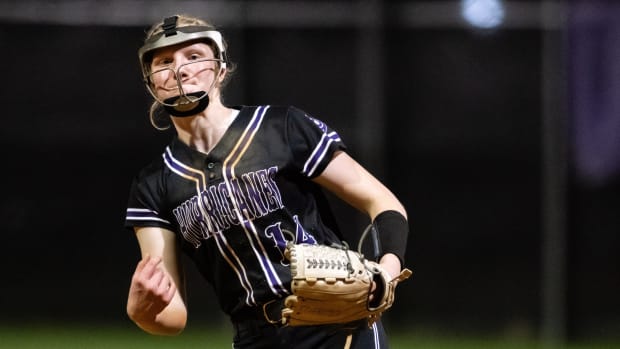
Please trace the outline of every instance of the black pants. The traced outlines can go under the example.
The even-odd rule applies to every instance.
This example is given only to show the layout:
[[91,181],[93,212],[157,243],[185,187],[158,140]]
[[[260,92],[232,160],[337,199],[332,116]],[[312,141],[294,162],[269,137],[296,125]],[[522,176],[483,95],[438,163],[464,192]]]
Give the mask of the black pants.
[[289,327],[277,327],[264,321],[246,320],[233,323],[234,333],[233,349],[337,349],[345,348],[356,349],[388,349],[388,344],[384,329],[380,321],[369,327],[365,321],[352,325],[332,325]]

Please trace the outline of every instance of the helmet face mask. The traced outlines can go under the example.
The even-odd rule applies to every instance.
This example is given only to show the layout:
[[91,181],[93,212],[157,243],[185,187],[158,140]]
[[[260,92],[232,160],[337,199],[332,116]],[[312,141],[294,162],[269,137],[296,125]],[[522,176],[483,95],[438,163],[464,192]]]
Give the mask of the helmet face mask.
[[[200,91],[187,94],[179,83],[177,87],[179,90],[179,96],[162,100],[156,96],[158,95],[153,91],[152,76],[158,72],[151,72],[151,62],[153,54],[156,50],[167,47],[185,43],[206,41],[214,45],[210,45],[214,51],[215,59],[209,59],[203,61],[214,61],[219,63],[219,72],[225,70],[227,61],[225,49],[221,33],[206,26],[192,26],[176,27],[178,16],[173,16],[165,19],[162,27],[163,31],[147,39],[142,47],[138,50],[138,54],[144,81],[148,90],[158,103],[162,104],[168,113],[175,116],[186,116],[193,115],[205,109],[208,103],[208,91]],[[182,67],[175,71],[170,71],[171,74],[179,75]]]
[[214,53],[220,62],[223,69],[226,69],[226,55],[222,37],[220,32],[211,29],[203,26],[189,26],[176,28],[174,33],[168,35],[164,32],[155,35],[147,40],[143,46],[139,49],[138,54],[141,66],[143,70],[144,77],[146,78],[150,69],[150,59],[154,51],[161,48],[172,46],[183,43],[187,43],[193,41],[207,40],[215,44],[216,51],[219,51]]
[[[217,65],[222,60],[210,58],[205,58],[191,61],[178,66],[176,70],[170,67],[167,67],[150,72],[145,78],[146,86],[153,97],[161,104],[168,105],[168,103],[159,96],[155,89],[161,89],[170,92],[174,90],[178,91],[181,97],[185,96],[189,93],[183,88],[183,81],[189,78],[193,78],[205,72],[210,71],[216,74],[218,70]],[[214,79],[209,88],[209,90],[214,86],[216,79]]]

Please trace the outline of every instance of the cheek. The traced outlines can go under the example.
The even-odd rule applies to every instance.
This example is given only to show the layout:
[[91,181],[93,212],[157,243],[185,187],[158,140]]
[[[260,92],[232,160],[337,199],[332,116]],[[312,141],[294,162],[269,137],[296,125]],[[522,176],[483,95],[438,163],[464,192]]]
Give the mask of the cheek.
[[170,73],[165,71],[163,72],[159,72],[151,75],[150,77],[151,83],[154,88],[161,87],[163,87],[168,79],[170,74]]

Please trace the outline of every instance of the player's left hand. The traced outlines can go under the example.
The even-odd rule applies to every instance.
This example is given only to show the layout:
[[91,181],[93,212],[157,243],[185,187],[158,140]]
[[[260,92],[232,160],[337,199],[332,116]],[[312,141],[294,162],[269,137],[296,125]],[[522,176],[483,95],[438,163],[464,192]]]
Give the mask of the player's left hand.
[[[390,281],[393,277],[393,275],[399,275],[401,271],[401,266],[400,261],[396,255],[389,253],[381,258],[379,264],[390,277]],[[375,291],[377,291],[377,284],[374,280],[371,288],[371,292],[369,296],[369,301],[373,300],[375,296]]]
[[[381,314],[390,308],[394,301],[394,293],[397,282],[407,279],[412,273],[409,269],[400,270],[400,260],[394,255],[383,256],[380,261],[393,273],[396,269],[395,276],[391,276],[380,263],[366,260],[361,254],[350,250],[345,246],[331,245],[291,244],[287,246],[285,256],[289,259],[292,279],[291,286],[292,294],[285,299],[285,306],[282,310],[282,324],[293,326],[318,325],[351,322],[366,319],[369,326],[380,318]],[[370,290],[374,291],[371,300]]]

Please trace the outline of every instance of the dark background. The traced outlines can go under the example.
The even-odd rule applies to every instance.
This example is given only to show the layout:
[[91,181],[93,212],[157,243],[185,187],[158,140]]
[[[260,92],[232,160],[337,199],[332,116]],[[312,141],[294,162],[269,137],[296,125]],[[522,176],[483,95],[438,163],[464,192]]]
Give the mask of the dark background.
[[[378,12],[357,22],[330,12],[323,1],[307,2],[302,14],[286,14],[293,1],[270,2],[281,16],[264,16],[260,1],[247,1],[239,12],[201,10],[198,14],[220,26],[230,45],[229,55],[238,68],[224,94],[226,104],[293,104],[336,128],[356,158],[390,187],[408,208],[411,226],[406,265],[414,270],[414,277],[399,286],[396,306],[384,317],[389,325],[413,330],[537,337],[550,333],[560,339],[618,338],[620,331],[619,275],[620,131],[616,102],[620,93],[616,49],[620,36],[614,17],[620,13],[614,2],[552,2],[551,20],[532,20],[507,12],[505,25],[497,29],[475,29],[443,10],[459,6],[436,7],[437,20],[402,14],[411,5],[443,2],[338,1],[343,6],[367,5]],[[92,7],[61,16],[66,7],[48,5],[37,13],[38,2],[3,2],[0,20],[1,104],[4,109],[0,137],[2,172],[0,208],[0,263],[6,272],[0,279],[0,323],[110,322],[133,327],[125,315],[126,290],[140,254],[133,234],[122,227],[130,181],[141,167],[160,154],[172,134],[153,130],[146,115],[150,101],[142,85],[136,54],[149,23],[184,9],[170,10],[170,4],[125,1],[136,15],[96,16],[102,2],[91,1]],[[224,321],[208,287],[190,266],[190,324]],[[342,224],[358,232],[366,222],[359,214],[334,202]],[[508,10],[534,10],[541,10],[541,1],[508,2]]]

